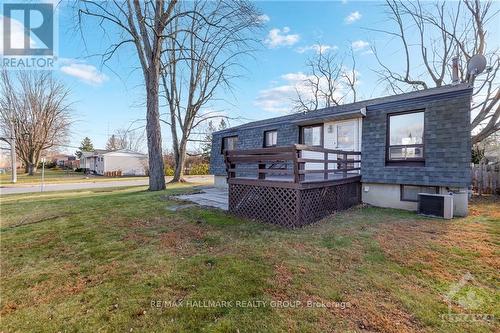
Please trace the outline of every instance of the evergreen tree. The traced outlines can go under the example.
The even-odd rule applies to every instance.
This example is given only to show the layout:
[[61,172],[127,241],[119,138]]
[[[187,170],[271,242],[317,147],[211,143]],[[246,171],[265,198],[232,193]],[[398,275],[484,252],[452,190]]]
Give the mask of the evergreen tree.
[[207,162],[211,159],[210,158],[212,147],[212,140],[213,134],[215,131],[219,131],[224,129],[227,128],[227,124],[224,118],[222,118],[217,128],[214,126],[212,121],[209,121],[207,132],[204,139],[201,148],[202,152],[202,156]]
[[76,153],[76,155],[80,158],[82,154],[82,152],[90,152],[94,151],[93,143],[92,142],[90,138],[86,137],[85,137],[81,142],[79,149]]
[[475,144],[477,145],[473,145],[471,155],[472,163],[475,164],[480,164],[482,163],[485,157],[485,148],[480,146],[480,145]]

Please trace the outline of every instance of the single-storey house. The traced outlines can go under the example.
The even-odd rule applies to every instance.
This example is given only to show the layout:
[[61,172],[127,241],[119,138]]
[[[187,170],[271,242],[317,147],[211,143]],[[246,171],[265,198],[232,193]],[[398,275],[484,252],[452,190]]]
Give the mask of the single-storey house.
[[80,159],[80,166],[87,171],[100,175],[104,175],[110,172],[121,172],[121,175],[126,176],[142,176],[146,175],[148,160],[147,155],[142,153],[133,151],[128,149],[124,149],[112,151],[97,149],[91,152],[82,152]]
[[[332,159],[331,154],[337,150],[357,152],[359,160],[353,158],[343,173],[356,173],[360,180],[360,201],[371,205],[412,210],[417,210],[418,193],[444,194],[453,193],[467,193],[471,182],[471,109],[472,87],[467,84],[456,84],[325,108],[305,113],[296,113],[265,120],[255,121],[213,133],[210,171],[215,177],[215,186],[226,187],[228,178],[241,186],[249,183],[251,165],[237,170],[231,159],[239,162],[254,161],[252,153],[272,152],[271,148],[284,155],[284,147],[300,144],[299,150],[313,146],[315,151],[304,151],[290,160],[300,164],[292,171],[301,177],[297,182],[315,174],[324,175],[324,181],[334,179],[327,175],[335,172],[338,164],[330,163],[342,160]],[[277,173],[276,167],[279,163],[275,161],[269,166],[270,157],[264,158],[260,156],[258,163],[260,185],[267,186],[262,181],[267,175]],[[460,195],[454,201],[456,215],[467,215],[467,195]],[[286,171],[291,165],[284,163],[277,169]],[[233,150],[242,154],[237,158],[232,155]],[[256,197],[246,193],[245,200]],[[277,160],[288,158],[277,155]],[[315,163],[324,157],[324,163]]]
[[79,168],[79,162],[74,155],[59,154],[51,157],[51,161],[58,167],[68,169],[74,169]]

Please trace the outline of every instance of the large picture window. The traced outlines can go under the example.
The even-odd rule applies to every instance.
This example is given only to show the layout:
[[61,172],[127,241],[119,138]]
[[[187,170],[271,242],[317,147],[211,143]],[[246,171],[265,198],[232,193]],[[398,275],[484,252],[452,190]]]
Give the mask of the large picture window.
[[268,131],[264,132],[264,147],[276,147],[277,145],[277,131],[275,130],[270,130],[272,131]]
[[424,130],[424,111],[418,111],[414,112],[410,112],[394,114],[389,114],[388,119],[387,157],[387,160],[391,162],[408,161],[424,161],[424,146],[423,142]]
[[302,127],[301,136],[301,143],[308,146],[322,146],[323,142],[322,135],[323,137],[323,126],[321,125],[315,125],[311,126],[306,126]]
[[229,137],[224,137],[222,141],[222,146],[221,153],[223,153],[225,149],[226,150],[234,150],[237,148],[238,138],[237,136],[233,136]]

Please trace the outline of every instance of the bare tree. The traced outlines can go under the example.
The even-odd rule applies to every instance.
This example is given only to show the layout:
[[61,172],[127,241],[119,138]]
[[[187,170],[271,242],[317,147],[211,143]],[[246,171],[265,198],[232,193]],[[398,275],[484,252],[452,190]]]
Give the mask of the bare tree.
[[34,72],[22,71],[13,77],[4,70],[1,75],[2,79],[0,85],[1,94],[0,99],[0,129],[4,135],[10,137],[13,131],[16,139],[16,152],[25,165],[26,172],[30,175],[34,175],[42,153],[52,147],[66,142],[71,122],[70,111],[70,105],[68,101],[69,91],[64,85],[53,78],[50,72]]
[[395,93],[441,86],[451,82],[451,59],[458,55],[466,62],[475,54],[483,54],[490,64],[489,70],[476,78],[469,77],[463,65],[460,69],[460,80],[474,83],[472,114],[473,114],[472,126],[473,130],[472,143],[478,143],[500,129],[500,80],[497,74],[500,69],[500,56],[498,43],[494,43],[497,36],[488,34],[488,27],[498,16],[498,10],[492,10],[493,1],[466,0],[451,2],[423,3],[419,1],[403,1],[386,0],[387,15],[398,27],[394,31],[370,29],[390,36],[403,50],[404,67],[400,69],[385,61],[376,46],[372,49],[380,66],[378,72],[381,82],[388,83],[388,89]]
[[296,86],[296,90],[297,98],[293,101],[294,109],[298,112],[307,112],[323,108],[340,105],[346,102],[355,102],[357,98],[357,78],[356,63],[352,47],[350,50],[351,63],[348,69],[345,63],[344,58],[335,52],[331,52],[320,48],[316,55],[306,61],[306,65],[308,69],[303,80]]
[[146,93],[146,126],[149,161],[149,189],[153,191],[165,189],[161,141],[161,132],[159,108],[159,84],[161,65],[161,55],[164,50],[165,39],[175,41],[175,32],[171,31],[171,22],[184,15],[195,14],[177,11],[174,15],[174,10],[178,5],[176,0],[167,1],[163,0],[149,0],[101,1],[79,0],[79,19],[83,16],[89,16],[97,19],[101,27],[106,31],[105,24],[109,24],[119,31],[116,42],[111,45],[103,54],[103,61],[109,60],[122,45],[132,43],[135,47],[144,78]]
[[139,129],[134,130],[128,129],[118,129],[114,135],[115,135],[117,142],[117,149],[128,149],[134,151],[141,151],[143,146],[144,138],[144,132]]
[[188,143],[194,140],[192,137],[193,131],[211,119],[222,117],[220,113],[211,109],[209,103],[214,101],[219,89],[231,89],[230,81],[237,76],[237,70],[240,65],[238,61],[242,56],[249,55],[254,48],[253,31],[260,26],[259,13],[251,3],[246,1],[220,0],[216,1],[204,1],[186,2],[177,10],[201,13],[203,21],[191,16],[178,17],[170,23],[170,31],[177,31],[175,39],[167,40],[166,51],[163,56],[163,63],[162,80],[165,98],[168,105],[169,118],[162,121],[170,126],[176,167],[172,182],[182,181]]
[[121,149],[119,145],[119,141],[115,134],[112,134],[108,139],[105,148],[106,150],[115,151]]

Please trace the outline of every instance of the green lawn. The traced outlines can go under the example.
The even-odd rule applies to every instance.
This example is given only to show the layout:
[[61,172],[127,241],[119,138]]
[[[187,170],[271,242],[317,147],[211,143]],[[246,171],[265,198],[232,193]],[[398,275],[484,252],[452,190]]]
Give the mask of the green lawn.
[[[337,332],[352,331],[389,332],[497,332],[500,315],[499,268],[499,240],[500,202],[490,199],[474,202],[469,218],[446,221],[423,218],[409,212],[388,209],[357,207],[300,230],[289,230],[234,218],[217,210],[190,208],[175,212],[166,209],[179,203],[170,199],[170,195],[194,190],[188,185],[178,185],[160,193],[148,193],[143,187],[5,196],[1,198],[1,271],[0,332],[284,332]],[[452,322],[444,316],[450,312],[460,314],[489,314],[497,317],[492,321]],[[472,278],[459,286],[449,309],[444,296],[469,272]]]
[[[44,183],[60,183],[83,182],[109,181],[124,180],[139,179],[143,178],[146,179],[146,177],[134,177],[130,176],[118,177],[111,177],[88,175],[88,176],[81,172],[76,172],[69,170],[49,169],[45,169]],[[18,185],[41,184],[41,170],[39,170],[35,175],[31,176],[25,173],[18,173],[17,183]],[[0,185],[17,186],[12,184],[11,183],[11,176],[10,172],[5,174],[0,174]]]

